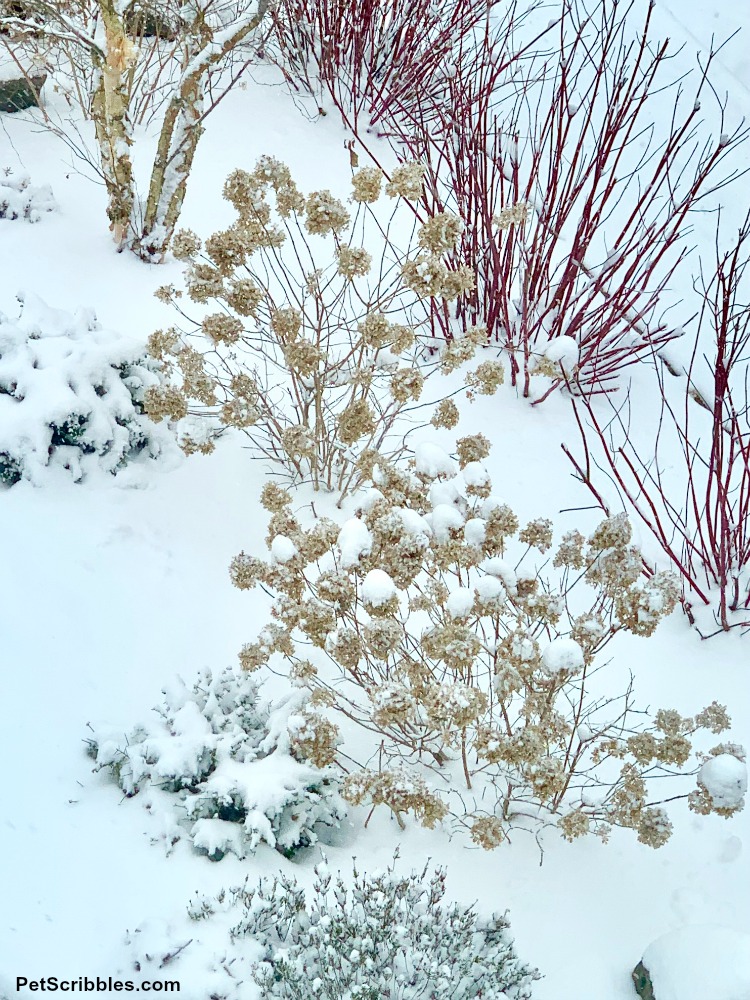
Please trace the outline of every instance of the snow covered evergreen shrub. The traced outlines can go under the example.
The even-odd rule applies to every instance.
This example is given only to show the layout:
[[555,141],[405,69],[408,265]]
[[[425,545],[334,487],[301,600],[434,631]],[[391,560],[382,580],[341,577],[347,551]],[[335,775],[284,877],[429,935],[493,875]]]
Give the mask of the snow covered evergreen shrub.
[[98,770],[108,768],[128,798],[142,792],[150,811],[166,814],[171,842],[178,840],[186,822],[193,845],[216,861],[231,851],[242,859],[263,841],[288,857],[317,841],[316,825],[336,826],[346,813],[332,772],[308,762],[298,736],[306,696],[298,690],[276,704],[260,706],[257,681],[233,667],[219,673],[203,672],[191,688],[180,679],[171,690],[165,690],[165,702],[155,710],[150,721],[128,733],[96,730],[88,746]]
[[[223,193],[237,211],[235,224],[207,239],[204,250],[192,232],[177,233],[173,246],[175,256],[188,262],[186,285],[190,302],[213,310],[190,316],[181,291],[169,286],[157,293],[178,308],[183,326],[153,333],[148,349],[174,384],[149,391],[146,409],[155,418],[179,418],[196,409],[248,434],[256,454],[284,466],[297,482],[310,480],[316,489],[335,490],[342,494],[355,487],[371,463],[376,449],[392,456],[403,451],[404,427],[394,433],[394,422],[418,407],[426,377],[438,366],[419,362],[419,346],[428,332],[429,302],[440,308],[474,282],[467,269],[449,270],[442,260],[461,232],[458,220],[446,214],[429,219],[418,231],[418,251],[409,259],[392,244],[390,223],[385,225],[372,213],[385,182],[382,174],[374,168],[362,168],[353,176],[352,212],[327,190],[302,195],[285,165],[271,157],[263,157],[251,173],[237,169],[227,180]],[[419,198],[423,172],[417,164],[407,164],[395,170],[384,191],[391,197]],[[210,439],[184,441],[186,451],[211,449]],[[365,247],[369,222],[377,233],[372,255]],[[472,349],[485,338],[483,332],[463,342]]]
[[296,880],[282,876],[262,881],[257,890],[243,889],[240,899],[246,914],[233,932],[236,937],[248,935],[262,944],[265,953],[254,974],[266,997],[371,1000],[414,1000],[427,996],[435,1000],[528,1000],[532,983],[540,974],[518,961],[506,917],[495,914],[483,921],[470,909],[444,904],[446,871],[438,868],[427,882],[428,866],[407,876],[395,876],[395,864],[384,873],[368,876],[354,869],[351,888],[338,876],[334,889],[326,862],[316,865],[313,898],[308,906]]
[[0,313],[0,481],[11,485],[24,478],[41,485],[54,469],[66,468],[77,482],[96,470],[116,474],[139,455],[156,457],[174,445],[171,437],[144,414],[143,401],[145,391],[160,382],[153,360],[144,359],[127,338],[101,328],[92,310],[80,309],[73,314],[51,308],[35,295],[20,297],[21,313],[15,320]]
[[186,919],[162,925],[149,921],[128,933],[129,970],[145,975],[167,966],[180,979],[189,1000],[210,996],[216,1000],[246,1000],[273,997],[300,1000],[415,1000],[428,997],[437,1000],[525,1000],[531,996],[532,985],[540,973],[518,961],[506,916],[479,917],[472,907],[444,903],[446,871],[438,869],[428,876],[428,866],[404,876],[395,872],[395,861],[383,872],[366,874],[354,869],[353,879],[338,875],[334,886],[325,860],[316,867],[312,893],[308,899],[296,880],[283,875],[262,878],[254,889],[247,882],[211,897],[197,893],[189,905]]
[[34,223],[40,221],[43,213],[57,211],[57,206],[50,185],[35,187],[31,185],[30,178],[26,173],[13,176],[12,171],[6,169],[0,172],[0,219],[16,220],[21,219]]
[[[634,829],[640,841],[657,848],[668,840],[672,826],[660,802],[681,797],[704,812],[721,804],[660,780],[658,798],[650,779],[698,771],[691,738],[701,729],[719,734],[731,724],[724,708],[715,703],[692,717],[662,709],[649,721],[635,707],[631,680],[622,679],[622,695],[602,695],[600,654],[619,631],[647,638],[679,599],[679,582],[668,572],[643,575],[643,562],[625,515],[604,520],[587,540],[579,531],[567,531],[553,548],[553,524],[538,518],[521,527],[515,512],[495,496],[483,460],[490,450],[487,438],[477,435],[458,439],[455,459],[433,444],[423,443],[406,469],[384,462],[376,466],[357,515],[342,524],[323,518],[305,528],[292,513],[289,494],[273,485],[265,486],[261,501],[271,513],[268,535],[270,562],[240,553],[231,565],[232,580],[241,590],[260,584],[275,593],[274,622],[239,653],[242,666],[253,671],[274,658],[284,661],[294,682],[314,692],[301,734],[313,760],[334,761],[339,734],[330,712],[338,712],[346,734],[356,725],[358,751],[344,741],[348,757],[343,795],[354,804],[386,805],[403,825],[402,815],[411,812],[427,827],[446,819],[470,829],[473,840],[487,848],[496,847],[513,828],[556,824],[568,840],[592,831],[606,840],[612,825]],[[351,771],[351,758],[376,762]]]

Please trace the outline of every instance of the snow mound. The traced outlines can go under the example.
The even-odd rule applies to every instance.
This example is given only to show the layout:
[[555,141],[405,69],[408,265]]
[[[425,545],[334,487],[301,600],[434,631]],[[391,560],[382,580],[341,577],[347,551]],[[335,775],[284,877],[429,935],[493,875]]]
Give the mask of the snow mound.
[[373,569],[367,573],[362,583],[361,593],[363,601],[367,604],[376,607],[382,606],[396,596],[397,590],[394,582],[388,573],[380,569]]
[[10,172],[0,170],[0,219],[13,220],[23,219],[31,223],[39,222],[43,214],[58,210],[51,187],[47,185],[37,187],[31,186],[29,175],[23,174],[13,177]]
[[685,926],[664,935],[651,944],[644,952],[642,962],[650,974],[655,1000],[750,1000],[750,934],[714,925]]
[[541,663],[545,671],[551,676],[563,672],[573,674],[584,667],[584,657],[583,652],[579,644],[571,638],[557,637],[550,642],[542,652]]
[[744,796],[747,790],[747,765],[732,754],[724,753],[711,758],[703,764],[698,775],[698,784],[704,787],[710,796],[715,807],[735,809],[742,807]]

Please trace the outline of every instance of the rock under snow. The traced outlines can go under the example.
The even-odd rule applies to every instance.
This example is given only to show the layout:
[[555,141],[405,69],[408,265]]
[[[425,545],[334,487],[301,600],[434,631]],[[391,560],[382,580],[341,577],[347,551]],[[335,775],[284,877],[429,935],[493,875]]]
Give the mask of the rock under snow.
[[750,1000],[750,935],[733,929],[712,925],[685,926],[664,935],[651,944],[644,952],[642,960],[633,972],[633,980],[641,1000]]

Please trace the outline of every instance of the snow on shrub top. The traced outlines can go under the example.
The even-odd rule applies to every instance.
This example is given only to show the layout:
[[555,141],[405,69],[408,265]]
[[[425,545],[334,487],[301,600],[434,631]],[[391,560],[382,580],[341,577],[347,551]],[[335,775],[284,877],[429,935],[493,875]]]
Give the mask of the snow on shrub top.
[[31,223],[39,222],[43,213],[56,211],[57,207],[51,187],[47,185],[36,187],[30,185],[30,178],[26,173],[14,177],[10,170],[0,171],[0,219],[12,220],[23,219]]
[[21,314],[14,320],[0,313],[0,480],[12,484],[24,478],[40,486],[48,479],[54,467],[67,469],[76,482],[95,470],[115,474],[140,452],[154,458],[170,448],[169,432],[156,426],[143,412],[142,402],[144,390],[160,381],[152,364],[141,359],[133,342],[119,334],[102,329],[91,309],[79,309],[73,314],[49,307],[36,295],[19,295]]
[[99,769],[108,768],[128,797],[146,791],[147,807],[164,819],[165,836],[171,845],[181,838],[185,822],[194,846],[215,861],[231,851],[242,859],[263,841],[289,857],[299,848],[317,842],[316,824],[337,826],[346,811],[330,769],[316,767],[307,761],[301,749],[305,734],[305,692],[296,691],[273,705],[260,706],[257,680],[237,668],[227,668],[214,676],[209,670],[201,673],[191,689],[181,679],[165,693],[164,703],[153,712],[149,721],[128,733],[103,727],[95,729],[88,748]]

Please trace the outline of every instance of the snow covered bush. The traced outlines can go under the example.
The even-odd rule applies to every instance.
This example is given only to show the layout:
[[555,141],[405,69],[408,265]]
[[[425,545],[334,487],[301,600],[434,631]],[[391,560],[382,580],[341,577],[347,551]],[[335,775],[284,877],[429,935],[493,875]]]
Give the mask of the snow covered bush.
[[[355,486],[371,464],[376,449],[391,456],[404,450],[404,426],[394,432],[395,422],[417,408],[426,378],[437,366],[419,362],[418,343],[425,335],[426,300],[444,303],[474,281],[467,269],[449,270],[441,259],[458,235],[458,220],[446,215],[433,217],[418,232],[419,251],[407,259],[392,244],[389,228],[382,227],[371,206],[379,199],[384,178],[376,168],[363,168],[353,176],[353,213],[327,190],[302,195],[285,165],[272,157],[263,157],[251,173],[238,169],[227,180],[223,193],[237,211],[236,223],[206,240],[205,251],[193,232],[176,234],[174,255],[189,262],[186,277],[188,298],[197,305],[211,304],[209,314],[189,316],[180,290],[165,287],[159,294],[178,308],[185,327],[155,332],[148,347],[174,385],[152,390],[147,396],[147,411],[156,419],[200,411],[214,415],[223,425],[242,429],[249,436],[255,453],[286,468],[297,482],[310,480],[315,488],[345,492]],[[396,170],[384,190],[391,197],[417,198],[421,189],[421,168],[414,163]],[[368,221],[375,225],[378,261],[364,246]],[[212,446],[188,437],[185,443],[187,451]],[[472,351],[483,335],[465,341]],[[268,193],[275,195],[275,212],[268,200]]]
[[[339,734],[330,712],[339,713],[345,735],[355,729],[356,749],[345,740],[348,772],[343,785],[345,798],[354,804],[387,805],[399,821],[409,811],[428,827],[444,819],[468,828],[474,841],[488,848],[497,846],[513,828],[556,824],[568,840],[591,831],[606,839],[613,825],[636,830],[639,840],[657,848],[670,837],[671,824],[660,802],[690,795],[661,780],[656,800],[650,779],[697,771],[691,738],[700,730],[720,733],[731,724],[724,708],[715,703],[691,718],[663,709],[649,722],[634,705],[632,679],[623,678],[621,697],[602,696],[599,655],[619,631],[647,638],[676,605],[680,584],[669,572],[646,575],[626,517],[605,519],[587,540],[579,531],[567,531],[553,548],[553,524],[538,518],[521,527],[515,512],[495,496],[483,460],[490,450],[487,438],[477,435],[458,439],[455,459],[433,444],[421,444],[407,469],[383,462],[376,466],[357,515],[342,524],[323,518],[304,528],[290,508],[290,494],[269,483],[261,497],[271,515],[267,539],[271,562],[240,553],[231,564],[232,581],[242,590],[259,584],[276,595],[272,624],[240,652],[240,662],[250,671],[281,659],[295,684],[313,689],[313,698],[301,736],[315,761],[334,761]],[[717,811],[726,804],[703,795],[689,798],[691,807]],[[352,771],[351,758],[377,762]],[[742,805],[735,797],[729,811]]]
[[317,841],[316,825],[337,826],[346,811],[331,770],[309,763],[300,735],[306,697],[298,690],[276,704],[260,705],[257,681],[235,668],[227,668],[218,675],[205,670],[191,688],[180,679],[171,690],[165,690],[165,702],[154,711],[150,721],[127,734],[97,729],[88,743],[97,770],[107,768],[128,797],[141,793],[149,809],[167,818],[167,841],[177,842],[186,823],[193,846],[217,861],[230,851],[242,859],[264,842],[288,857]]
[[0,219],[14,220],[21,219],[34,223],[40,221],[43,213],[57,211],[57,206],[50,186],[32,187],[28,174],[13,175],[8,168],[0,172]]
[[312,893],[308,900],[296,880],[283,875],[262,878],[254,889],[246,883],[211,897],[197,893],[188,906],[187,918],[161,925],[148,921],[128,934],[129,968],[145,974],[168,966],[182,981],[189,1000],[210,996],[216,1000],[248,1000],[263,997],[339,1000],[416,1000],[425,996],[438,1000],[527,1000],[540,973],[518,961],[506,916],[479,917],[472,907],[444,904],[446,873],[441,868],[428,875],[428,865],[407,875],[396,875],[395,862],[383,872],[366,874],[354,868],[353,879],[338,877],[334,886],[325,860],[316,866]]
[[67,469],[76,482],[99,470],[115,475],[138,456],[156,457],[174,447],[173,438],[144,415],[143,393],[160,382],[153,360],[145,359],[129,339],[100,327],[92,310],[80,309],[73,314],[49,307],[35,295],[20,296],[21,314],[14,320],[0,313],[0,481],[11,485],[23,479],[42,485],[56,469]]

